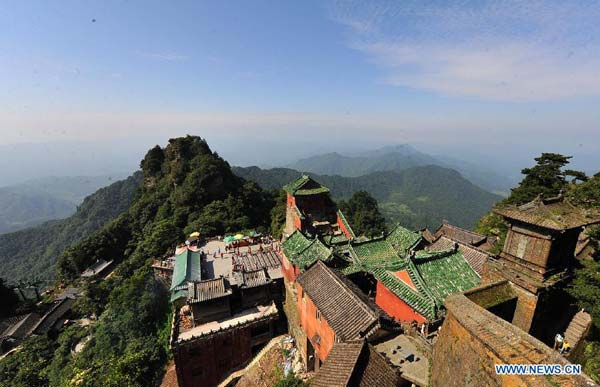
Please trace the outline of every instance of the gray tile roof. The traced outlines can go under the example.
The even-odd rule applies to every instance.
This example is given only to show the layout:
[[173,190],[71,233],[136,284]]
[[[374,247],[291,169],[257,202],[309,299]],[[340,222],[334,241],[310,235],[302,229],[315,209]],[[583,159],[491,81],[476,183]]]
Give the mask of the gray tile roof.
[[297,281],[315,305],[340,340],[351,340],[369,336],[379,328],[379,310],[373,305],[357,294],[360,290],[350,284],[341,273],[337,273],[320,261],[318,261],[298,277]]
[[378,353],[369,345],[363,340],[344,343],[335,343],[326,360],[315,376],[310,385],[316,387],[376,386],[379,387],[390,387],[397,386],[399,381],[398,375],[391,364],[388,363],[383,356]]
[[188,292],[187,299],[189,304],[202,302],[222,297],[229,296],[232,292],[230,287],[223,277],[214,279],[197,282],[192,282],[188,284]]

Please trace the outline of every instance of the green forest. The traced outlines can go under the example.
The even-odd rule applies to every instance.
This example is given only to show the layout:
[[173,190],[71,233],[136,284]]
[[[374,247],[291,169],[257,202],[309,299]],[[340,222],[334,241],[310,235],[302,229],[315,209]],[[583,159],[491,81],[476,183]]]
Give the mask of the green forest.
[[[347,200],[357,191],[366,191],[378,201],[381,212],[390,224],[399,223],[411,229],[430,228],[437,228],[444,219],[461,227],[472,228],[477,222],[501,197],[486,191],[474,185],[454,170],[432,165],[409,168],[399,171],[374,172],[360,177],[348,177],[308,174],[316,180],[331,189],[334,200]],[[254,181],[266,189],[278,189],[299,176],[301,172],[285,168],[263,169],[256,167],[239,168],[235,167],[234,172],[245,179]]]

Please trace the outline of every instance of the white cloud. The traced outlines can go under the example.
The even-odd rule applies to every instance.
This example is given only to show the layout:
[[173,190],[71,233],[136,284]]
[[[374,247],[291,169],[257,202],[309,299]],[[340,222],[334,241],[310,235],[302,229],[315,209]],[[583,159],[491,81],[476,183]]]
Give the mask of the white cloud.
[[405,1],[384,5],[364,7],[350,2],[338,3],[334,9],[334,19],[350,29],[349,46],[366,54],[369,60],[384,70],[383,81],[391,85],[431,91],[446,95],[471,96],[487,99],[513,101],[535,101],[600,95],[600,28],[597,21],[600,16],[600,3],[568,5],[546,1],[506,1],[463,3],[461,7],[439,7]]

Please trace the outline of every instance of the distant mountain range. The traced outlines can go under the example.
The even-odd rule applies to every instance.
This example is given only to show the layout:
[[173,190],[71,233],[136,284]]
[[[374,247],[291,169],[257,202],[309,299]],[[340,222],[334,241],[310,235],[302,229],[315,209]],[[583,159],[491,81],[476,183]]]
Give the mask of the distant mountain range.
[[66,218],[74,213],[85,197],[101,188],[125,177],[121,175],[106,175],[100,176],[51,177],[29,180],[23,183],[4,187],[0,187],[0,234],[16,231],[37,225],[49,220]]
[[34,227],[15,232],[0,235],[0,277],[5,278],[9,283],[14,283],[21,279],[27,279],[36,278],[49,279],[54,277],[55,265],[58,258],[63,251],[80,240],[87,237],[100,229],[106,224],[128,209],[142,181],[142,172],[137,172],[130,177],[114,183],[107,187],[102,188],[84,199],[74,214],[65,219],[49,221]]
[[[366,190],[378,200],[381,210],[388,221],[392,223],[397,222],[409,228],[436,227],[445,219],[459,226],[469,228],[473,227],[478,219],[489,211],[493,204],[503,198],[491,193],[475,185],[454,170],[433,165],[406,168],[396,171],[383,171],[368,173],[362,176],[350,177],[323,175],[308,173],[316,180],[330,188],[334,199],[342,199],[350,197],[356,190]],[[261,169],[257,167],[234,167],[233,171],[239,176],[254,181],[265,189],[279,189],[299,176],[300,172],[287,168]]]
[[286,166],[291,169],[327,175],[338,175],[346,177],[356,177],[379,171],[399,171],[419,166],[435,165],[456,170],[473,183],[489,191],[499,194],[505,195],[516,182],[509,178],[483,167],[474,164],[444,156],[433,156],[419,151],[407,144],[398,145],[385,147],[375,150],[352,155],[343,155],[336,152],[323,154],[301,159]]

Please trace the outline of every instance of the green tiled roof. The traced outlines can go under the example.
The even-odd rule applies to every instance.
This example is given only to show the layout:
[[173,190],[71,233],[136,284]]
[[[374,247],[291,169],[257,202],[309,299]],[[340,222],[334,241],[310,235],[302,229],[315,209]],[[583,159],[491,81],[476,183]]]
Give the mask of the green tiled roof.
[[415,247],[420,240],[421,242],[422,236],[420,232],[414,232],[407,229],[399,225],[398,225],[388,234],[387,239],[398,252],[398,253],[402,255],[407,254],[410,249]]
[[430,320],[435,320],[437,317],[438,307],[432,297],[425,292],[414,289],[401,280],[392,272],[382,268],[375,268],[370,270],[374,277],[379,281],[387,288],[423,316]]
[[344,233],[339,235],[329,235],[324,237],[324,242],[329,245],[333,245],[346,243],[348,242],[348,238],[347,238]]
[[182,298],[186,298],[188,294],[187,286],[184,288],[180,289],[171,291],[171,293],[170,302],[174,302],[179,299]]
[[475,286],[479,283],[479,277],[477,274],[466,261],[460,251],[449,251],[436,257],[416,255],[414,263],[421,276],[427,285],[428,289],[435,298],[438,303],[443,303],[445,299],[449,294],[463,292]]
[[352,262],[345,267],[340,270],[343,274],[347,276],[358,272],[364,271],[364,269],[362,266],[353,264]]
[[[388,289],[429,320],[439,319],[444,300],[450,293],[463,292],[479,284],[479,277],[466,261],[459,251],[449,250],[437,252],[419,251],[413,257],[406,254],[399,255],[387,238],[371,241],[351,246],[351,252],[356,261],[342,270],[346,275],[361,271],[369,272]],[[405,269],[415,287],[410,286],[397,277],[395,273]]]
[[298,254],[304,250],[310,245],[311,241],[302,234],[299,230],[295,230],[283,243],[282,241],[281,247],[285,255],[289,258],[294,255]]
[[192,251],[186,248],[186,249],[176,256],[176,258],[170,290],[172,290],[188,281],[201,281],[201,270],[200,251]]
[[307,175],[302,175],[297,179],[290,183],[284,186],[283,189],[291,195],[295,196],[304,195],[312,195],[316,194],[329,193],[329,189],[315,181]]
[[340,219],[352,238],[356,238],[356,236],[350,225],[345,217],[342,212],[338,209],[337,211],[337,215]]
[[325,261],[330,259],[333,251],[326,246],[317,238],[310,240],[299,231],[297,229],[290,237],[283,242],[281,246],[284,253],[290,262],[302,268],[304,268],[319,260]]
[[366,242],[354,244],[352,247],[358,261],[363,264],[370,265],[396,261],[400,258],[398,254],[389,241],[383,237],[379,239],[373,239]]

